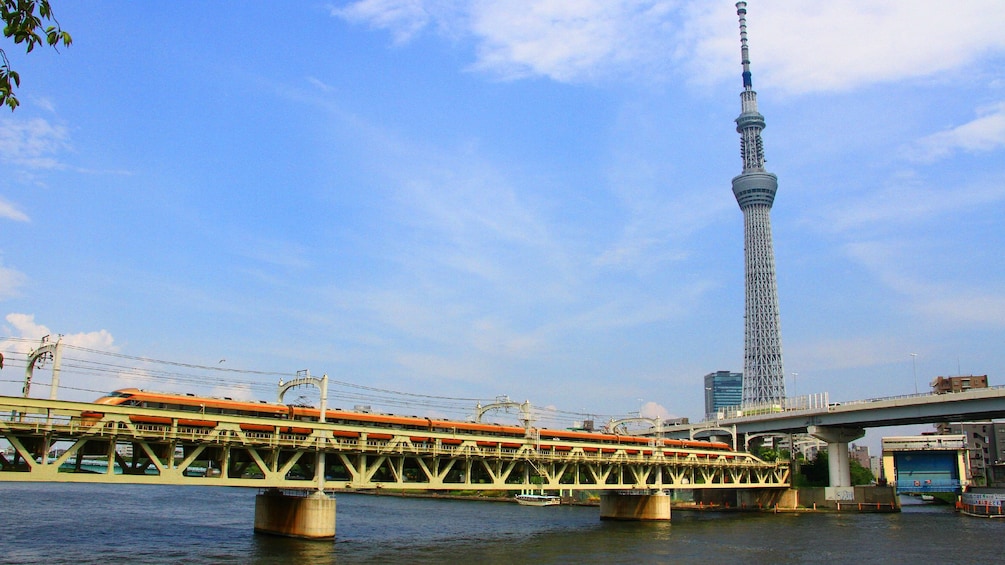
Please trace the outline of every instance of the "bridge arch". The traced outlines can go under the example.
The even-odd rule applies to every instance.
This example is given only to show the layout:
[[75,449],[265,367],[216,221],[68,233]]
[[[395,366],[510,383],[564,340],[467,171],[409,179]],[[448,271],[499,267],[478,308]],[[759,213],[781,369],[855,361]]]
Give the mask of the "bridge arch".
[[49,335],[42,337],[42,345],[28,354],[26,364],[25,375],[25,379],[22,391],[25,398],[29,396],[34,370],[37,365],[40,369],[48,359],[53,361],[52,376],[50,390],[50,400],[56,400],[57,394],[61,364],[61,341],[62,335],[59,335],[55,342],[49,342]]
[[499,410],[508,412],[510,408],[519,410],[519,420],[526,430],[531,430],[535,418],[532,411],[532,406],[528,399],[523,403],[518,403],[511,400],[507,395],[502,397],[497,397],[496,402],[483,406],[479,403],[476,405],[475,422],[481,423],[484,415],[491,411]]
[[689,435],[691,440],[700,439],[705,439],[700,436],[706,434],[710,437],[715,437],[715,432],[723,432],[731,438],[733,450],[736,451],[737,445],[737,431],[735,425],[731,427],[719,426],[704,427],[699,429],[692,428]]
[[313,386],[319,389],[321,396],[319,422],[325,422],[327,405],[328,376],[325,373],[322,378],[310,377],[310,370],[301,370],[297,372],[297,378],[286,382],[279,380],[278,389],[277,402],[283,404],[285,394],[291,389],[303,386]]
[[[752,440],[767,437],[775,437],[785,439],[791,439],[792,434],[776,432],[766,432],[764,433],[748,434],[744,436],[744,451],[749,453],[749,446]],[[790,455],[792,450],[790,444]]]
[[655,445],[656,438],[661,438],[663,434],[663,422],[662,418],[629,417],[620,419],[611,419],[605,427],[609,433],[613,433],[624,432],[624,435],[629,435],[625,424],[630,423],[646,423],[651,424],[654,435],[651,440],[651,444]]

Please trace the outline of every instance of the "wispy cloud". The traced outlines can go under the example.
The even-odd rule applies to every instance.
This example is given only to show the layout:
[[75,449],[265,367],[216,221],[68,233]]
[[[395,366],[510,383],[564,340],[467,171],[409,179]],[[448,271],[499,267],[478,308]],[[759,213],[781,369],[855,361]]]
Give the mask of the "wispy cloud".
[[616,72],[652,72],[651,66],[666,54],[673,21],[669,16],[677,3],[667,1],[581,0],[576,2],[560,1],[526,2],[516,10],[511,2],[479,2],[472,7],[470,32],[478,39],[476,69],[510,78],[526,76],[545,76],[561,82],[572,82]]
[[664,64],[670,46],[668,29],[675,24],[668,16],[680,2],[669,0],[582,0],[575,2],[560,0],[538,0],[511,2],[480,0],[465,2],[434,0],[361,0],[331,11],[333,15],[358,24],[364,24],[390,32],[396,44],[406,43],[427,28],[451,37],[466,37],[474,40],[475,60],[470,68],[506,79],[540,76],[563,82],[577,82],[607,75],[628,73],[657,79],[653,71]]
[[351,3],[344,7],[332,9],[332,15],[343,18],[351,22],[368,24],[374,28],[389,31],[398,43],[407,42],[427,25],[431,18],[424,6],[429,3],[422,0],[361,0]]
[[826,207],[820,207],[806,218],[806,223],[815,229],[831,233],[850,233],[868,229],[887,231],[955,215],[962,211],[973,210],[1005,201],[1005,180],[999,178],[979,179],[953,186],[934,186],[914,173],[908,172],[895,176],[879,187],[855,194],[855,198],[845,198],[839,206],[829,202]]
[[933,161],[950,156],[958,150],[972,153],[986,152],[1005,147],[1005,101],[994,105],[978,109],[978,117],[968,123],[930,135],[918,141],[916,152],[911,152],[914,157],[922,161]]
[[65,127],[53,124],[43,118],[35,118],[24,120],[13,118],[0,129],[0,162],[27,169],[49,169],[62,167],[57,155],[69,147],[69,135]]
[[[842,370],[857,369],[903,361],[909,348],[900,337],[883,335],[869,335],[868,336],[841,338],[830,338],[813,342],[800,342],[798,348],[787,352],[786,364],[795,367],[812,367],[816,370]],[[813,385],[803,384],[797,391],[803,393],[821,384],[817,383]]]
[[21,289],[26,283],[28,279],[25,274],[17,270],[0,265],[0,300],[5,300],[18,295]]
[[880,240],[856,242],[846,245],[848,255],[868,269],[887,287],[907,300],[913,310],[933,323],[945,327],[971,327],[975,324],[997,328],[1005,327],[1005,291],[992,292],[972,284],[950,282],[950,278],[933,273],[925,273],[916,258],[932,253],[923,243],[903,241]]
[[[428,27],[473,38],[476,60],[471,68],[508,78],[543,76],[566,83],[613,75],[631,74],[645,80],[668,79],[682,68],[694,82],[715,82],[738,74],[739,60],[735,10],[731,3],[612,0],[531,0],[511,2],[484,1],[458,2],[430,0],[361,0],[333,10],[333,14],[354,23],[364,23],[391,33],[397,44],[406,42]],[[999,0],[974,0],[963,3],[923,0],[907,3],[896,0],[855,0],[827,3],[796,3],[779,0],[763,0],[752,5],[749,20],[756,73],[775,88],[795,93],[850,90],[868,85],[929,76],[960,68],[994,51],[1005,50],[1005,37],[998,28],[1002,8]]]
[[0,198],[0,218],[4,218],[16,221],[27,222],[31,219],[23,212],[14,205],[2,198]]

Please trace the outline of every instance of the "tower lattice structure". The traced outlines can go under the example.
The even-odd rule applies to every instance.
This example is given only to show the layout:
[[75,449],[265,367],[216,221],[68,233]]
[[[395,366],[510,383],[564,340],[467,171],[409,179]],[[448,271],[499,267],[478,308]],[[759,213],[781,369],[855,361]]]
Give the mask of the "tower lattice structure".
[[765,126],[765,119],[757,110],[756,94],[752,86],[747,40],[746,19],[746,1],[736,3],[739,20],[744,89],[741,94],[741,115],[735,119],[741,139],[742,173],[732,179],[732,190],[744,217],[745,285],[745,318],[744,363],[742,401],[745,406],[782,403],[785,395],[780,319],[770,217],[770,212],[777,189],[777,176],[764,170],[764,151],[761,133]]

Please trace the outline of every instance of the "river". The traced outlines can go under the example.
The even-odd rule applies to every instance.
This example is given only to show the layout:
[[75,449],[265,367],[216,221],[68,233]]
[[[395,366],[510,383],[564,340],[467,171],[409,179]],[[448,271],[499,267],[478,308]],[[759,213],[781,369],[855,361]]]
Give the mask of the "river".
[[965,517],[944,506],[907,505],[897,514],[767,513],[724,513],[674,510],[672,522],[652,523],[600,521],[597,507],[528,507],[504,503],[341,494],[337,498],[337,541],[308,541],[253,534],[255,489],[161,486],[0,483],[3,524],[0,534],[0,562],[23,564],[135,563],[246,563],[253,564],[462,563],[495,564],[530,563],[616,564],[621,563],[994,563],[1003,561],[1005,521]]

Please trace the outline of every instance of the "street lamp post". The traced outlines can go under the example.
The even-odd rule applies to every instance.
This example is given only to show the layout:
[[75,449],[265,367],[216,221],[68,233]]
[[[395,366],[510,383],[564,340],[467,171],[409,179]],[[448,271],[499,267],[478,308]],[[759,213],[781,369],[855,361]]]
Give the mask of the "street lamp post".
[[915,394],[918,394],[917,377],[916,365],[916,361],[917,353],[909,353],[912,357],[912,361],[914,377],[914,382]]

